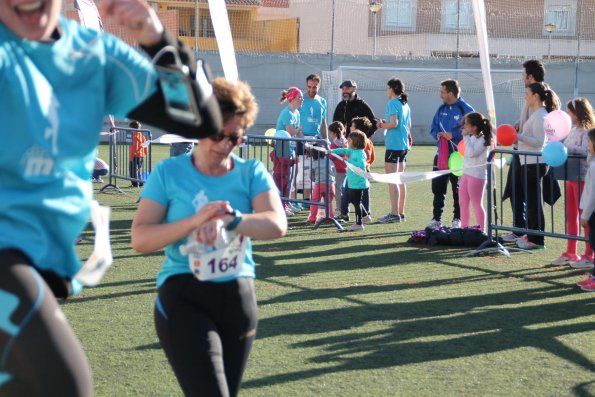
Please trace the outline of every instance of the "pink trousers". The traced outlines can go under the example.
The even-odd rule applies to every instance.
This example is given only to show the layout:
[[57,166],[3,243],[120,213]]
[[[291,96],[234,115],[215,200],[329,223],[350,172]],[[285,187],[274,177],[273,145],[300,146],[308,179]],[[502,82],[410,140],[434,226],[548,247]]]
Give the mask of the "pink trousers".
[[470,221],[470,205],[472,205],[474,209],[476,223],[480,225],[481,230],[485,232],[485,222],[486,214],[483,205],[483,200],[486,184],[486,180],[463,174],[459,181],[459,201],[462,227],[467,227],[471,226]]
[[[335,196],[335,187],[333,183],[330,184],[330,197],[326,193],[326,183],[314,183],[314,187],[312,193],[312,201],[320,201],[320,196],[324,197],[324,201],[329,207],[329,216],[334,219],[333,211],[333,207],[332,203]],[[308,220],[312,222],[316,221],[318,209],[318,205],[310,205],[310,214]]]
[[[566,205],[566,224],[567,234],[577,236],[579,235],[579,218],[581,210],[579,208],[580,197],[584,186],[584,182],[572,181],[565,181],[566,193],[565,201]],[[578,241],[569,239],[567,242],[567,248],[566,253],[570,256],[577,256],[577,245]],[[587,259],[593,259],[594,254],[592,248],[587,241],[585,243],[585,253],[582,255]],[[589,237],[589,227],[584,228],[584,236]]]

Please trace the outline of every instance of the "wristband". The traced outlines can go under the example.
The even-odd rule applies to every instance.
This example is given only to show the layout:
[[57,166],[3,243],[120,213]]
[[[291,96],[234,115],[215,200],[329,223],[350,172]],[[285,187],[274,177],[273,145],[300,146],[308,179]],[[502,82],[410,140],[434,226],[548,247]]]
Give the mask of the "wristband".
[[242,214],[239,210],[235,210],[229,214],[234,216],[234,219],[224,228],[228,231],[232,231],[235,230],[242,220]]

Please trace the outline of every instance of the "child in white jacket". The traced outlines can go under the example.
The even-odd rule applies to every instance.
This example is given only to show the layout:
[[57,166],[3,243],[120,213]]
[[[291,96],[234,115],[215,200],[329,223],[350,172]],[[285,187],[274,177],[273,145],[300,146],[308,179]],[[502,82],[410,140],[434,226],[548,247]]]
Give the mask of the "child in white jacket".
[[470,227],[470,205],[474,206],[475,220],[481,230],[485,232],[485,223],[486,213],[483,204],[483,200],[486,184],[486,166],[487,152],[492,143],[492,126],[489,120],[484,117],[481,113],[473,112],[465,115],[462,132],[465,145],[465,150],[463,166],[463,174],[459,182],[459,198],[461,221],[461,227]]

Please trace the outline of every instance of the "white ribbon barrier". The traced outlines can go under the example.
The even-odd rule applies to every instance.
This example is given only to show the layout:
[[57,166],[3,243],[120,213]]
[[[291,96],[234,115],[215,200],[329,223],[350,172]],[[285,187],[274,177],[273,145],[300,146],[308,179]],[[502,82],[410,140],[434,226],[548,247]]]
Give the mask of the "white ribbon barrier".
[[[347,166],[352,172],[373,182],[393,184],[400,184],[418,182],[434,179],[434,178],[454,172],[460,172],[464,170],[461,169],[420,172],[399,172],[384,174],[374,173],[370,173],[354,166],[338,155],[331,153],[332,156],[346,163]],[[498,159],[493,159],[492,164],[498,168],[502,168],[507,161],[503,158]],[[304,144],[307,148],[327,153],[327,151],[324,147],[309,145],[311,144]],[[481,167],[486,167],[488,163],[487,162],[483,164],[470,167],[466,169]]]
[[147,140],[141,145],[146,148],[152,143],[168,144],[177,143],[198,143],[198,139],[191,139],[187,138],[174,134],[165,134],[153,140]]

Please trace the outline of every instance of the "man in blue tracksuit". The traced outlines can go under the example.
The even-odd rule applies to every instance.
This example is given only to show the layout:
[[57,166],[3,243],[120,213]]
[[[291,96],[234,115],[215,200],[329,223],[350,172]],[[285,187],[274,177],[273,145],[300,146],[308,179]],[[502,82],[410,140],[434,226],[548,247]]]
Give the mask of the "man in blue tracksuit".
[[[437,147],[439,148],[441,138],[445,138],[448,142],[449,154],[457,150],[457,145],[462,139],[463,116],[468,113],[475,111],[472,107],[460,97],[461,89],[457,80],[446,80],[441,83],[440,97],[444,103],[438,109],[433,119],[430,133],[433,138],[437,140]],[[460,212],[458,192],[458,177],[451,173],[432,179],[432,192],[434,196],[433,203],[433,218],[428,226],[434,228],[442,226],[441,220],[444,207],[448,183],[450,181],[452,188],[454,211],[452,227],[460,227]],[[433,161],[433,170],[438,170],[438,150]]]

